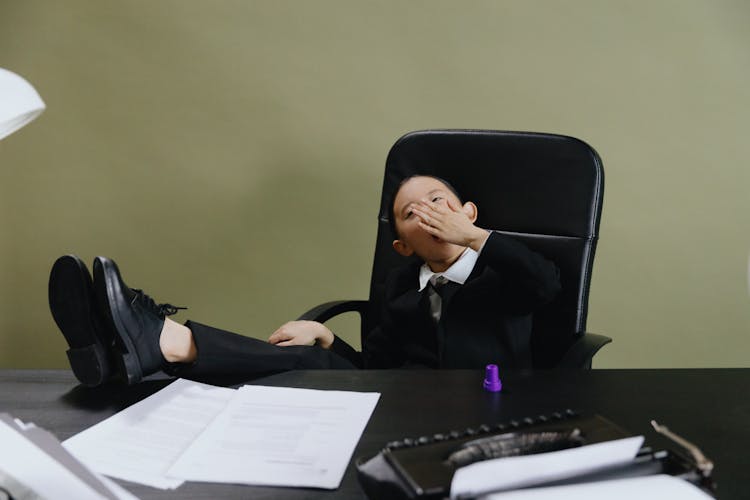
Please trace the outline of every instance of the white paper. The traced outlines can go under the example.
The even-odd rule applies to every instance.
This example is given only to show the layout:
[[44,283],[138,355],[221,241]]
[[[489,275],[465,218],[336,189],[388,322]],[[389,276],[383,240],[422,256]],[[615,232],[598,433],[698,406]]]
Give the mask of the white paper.
[[654,475],[641,477],[598,482],[511,491],[484,496],[481,500],[547,500],[551,499],[560,500],[658,500],[672,499],[687,500],[714,500],[712,497],[695,486],[677,477],[665,475]]
[[102,474],[162,489],[177,488],[184,480],[165,476],[166,472],[179,456],[225,407],[236,391],[232,389],[224,388],[179,379],[160,391],[67,440],[63,444],[73,455],[90,468]]
[[169,471],[170,475],[190,480],[261,485],[338,488],[353,452],[379,398],[380,394],[255,386],[242,386],[224,411],[192,445]]
[[107,499],[42,450],[29,441],[20,433],[5,422],[0,421],[0,441],[2,448],[0,455],[0,469],[44,498],[74,498],[82,500],[95,499]]
[[478,462],[458,469],[454,475],[451,486],[451,498],[475,497],[488,492],[516,488],[579,475],[600,468],[624,463],[633,459],[643,443],[643,436],[638,436],[545,453],[502,458]]

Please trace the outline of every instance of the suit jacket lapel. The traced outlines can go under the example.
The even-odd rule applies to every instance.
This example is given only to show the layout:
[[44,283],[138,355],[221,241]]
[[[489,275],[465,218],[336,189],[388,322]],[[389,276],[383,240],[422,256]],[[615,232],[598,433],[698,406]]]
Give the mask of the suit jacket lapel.
[[484,275],[487,270],[487,267],[484,256],[484,253],[481,253],[478,258],[472,271],[466,281],[464,286],[471,286],[472,283],[479,280]]

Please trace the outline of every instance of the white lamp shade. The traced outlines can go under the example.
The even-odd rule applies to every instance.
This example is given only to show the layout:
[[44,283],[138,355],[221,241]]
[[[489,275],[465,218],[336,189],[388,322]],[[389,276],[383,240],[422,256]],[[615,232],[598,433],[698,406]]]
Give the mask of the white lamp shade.
[[33,87],[25,79],[10,71],[0,68],[0,140],[33,120],[44,111],[45,105],[40,96]]

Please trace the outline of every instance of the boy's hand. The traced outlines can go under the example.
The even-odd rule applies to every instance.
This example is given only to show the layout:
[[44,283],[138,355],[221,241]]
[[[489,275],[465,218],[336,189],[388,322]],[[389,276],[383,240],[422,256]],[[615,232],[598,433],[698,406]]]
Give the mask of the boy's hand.
[[268,342],[280,346],[303,345],[312,345],[316,343],[325,349],[329,349],[334,340],[334,335],[326,326],[321,323],[313,321],[298,320],[288,322],[281,326],[269,337]]
[[475,209],[472,203],[468,209],[467,204],[462,207],[455,207],[450,200],[436,202],[424,199],[412,206],[412,212],[420,218],[419,224],[422,229],[446,242],[470,247],[476,251],[480,249],[489,236],[488,232],[475,226],[466,211]]

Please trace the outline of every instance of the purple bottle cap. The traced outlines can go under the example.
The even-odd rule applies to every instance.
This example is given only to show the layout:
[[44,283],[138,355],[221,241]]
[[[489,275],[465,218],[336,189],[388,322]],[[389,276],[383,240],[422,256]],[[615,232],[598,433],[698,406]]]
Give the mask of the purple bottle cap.
[[498,366],[495,364],[490,364],[486,366],[486,370],[485,377],[483,385],[484,389],[490,392],[498,392],[502,390],[502,384],[498,374]]

